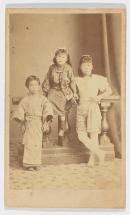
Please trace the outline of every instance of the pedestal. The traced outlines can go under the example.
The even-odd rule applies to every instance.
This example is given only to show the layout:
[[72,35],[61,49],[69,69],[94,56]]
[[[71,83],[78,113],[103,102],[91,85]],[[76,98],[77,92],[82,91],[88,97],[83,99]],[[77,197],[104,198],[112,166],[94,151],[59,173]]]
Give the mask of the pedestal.
[[112,143],[110,139],[108,134],[109,132],[109,126],[107,118],[107,114],[109,110],[109,108],[112,108],[112,104],[119,100],[119,96],[110,96],[106,98],[101,100],[101,104],[100,107],[101,105],[102,120],[101,124],[102,128],[102,130],[100,138],[100,148],[106,152],[106,156],[105,159],[107,160],[114,159],[115,155],[114,148],[114,143]]

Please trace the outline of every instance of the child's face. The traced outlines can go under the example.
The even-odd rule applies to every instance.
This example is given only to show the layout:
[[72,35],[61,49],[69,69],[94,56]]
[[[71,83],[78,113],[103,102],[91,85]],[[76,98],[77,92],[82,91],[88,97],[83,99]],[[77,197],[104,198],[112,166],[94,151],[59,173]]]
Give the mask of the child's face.
[[38,93],[40,89],[40,85],[39,84],[36,80],[32,80],[29,84],[29,87],[28,88],[30,93],[33,94],[37,94]]
[[91,62],[85,62],[81,64],[80,68],[82,72],[82,74],[86,76],[86,75],[89,76],[90,76],[92,72],[93,66]]
[[62,54],[58,54],[56,57],[56,61],[58,65],[64,65],[67,61],[67,55],[64,53],[60,53]]

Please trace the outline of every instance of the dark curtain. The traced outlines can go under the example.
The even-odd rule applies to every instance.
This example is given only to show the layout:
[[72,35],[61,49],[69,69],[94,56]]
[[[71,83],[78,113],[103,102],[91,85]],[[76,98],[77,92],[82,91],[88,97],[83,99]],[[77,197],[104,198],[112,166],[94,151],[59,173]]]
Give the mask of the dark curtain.
[[[108,45],[109,65],[110,70],[109,73],[109,77],[111,84],[113,92],[113,94],[122,96],[121,95],[121,49],[123,40],[121,38],[122,25],[122,21],[121,14],[107,14],[106,17],[107,38]],[[110,135],[111,139],[114,144],[115,150],[115,156],[119,158],[121,157],[121,154],[122,150],[121,150],[123,142],[121,142],[121,101],[120,101],[113,104],[108,113],[108,120],[110,128]]]

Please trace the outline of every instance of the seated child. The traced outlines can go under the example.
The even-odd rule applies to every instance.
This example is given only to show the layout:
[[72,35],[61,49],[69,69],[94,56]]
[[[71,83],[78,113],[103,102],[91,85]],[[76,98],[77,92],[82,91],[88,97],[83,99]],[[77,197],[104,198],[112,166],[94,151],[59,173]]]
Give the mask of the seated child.
[[55,55],[53,61],[54,62],[50,67],[45,79],[43,82],[42,87],[44,93],[48,98],[51,103],[52,103],[53,109],[56,115],[58,115],[59,119],[59,126],[58,124],[59,130],[59,139],[58,143],[62,146],[63,144],[63,140],[65,128],[65,115],[67,111],[69,106],[71,107],[72,100],[74,103],[76,98],[77,100],[76,87],[76,86],[73,73],[72,66],[71,66],[69,54],[66,49],[58,49],[55,53]]

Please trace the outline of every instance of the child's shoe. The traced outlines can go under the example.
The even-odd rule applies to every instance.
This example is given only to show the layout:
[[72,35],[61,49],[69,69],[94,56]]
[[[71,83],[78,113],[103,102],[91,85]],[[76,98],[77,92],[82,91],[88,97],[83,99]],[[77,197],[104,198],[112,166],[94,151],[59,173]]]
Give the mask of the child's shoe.
[[38,166],[33,168],[37,171],[38,171],[42,168],[39,166]]
[[34,168],[32,167],[27,168],[28,171],[34,171]]

